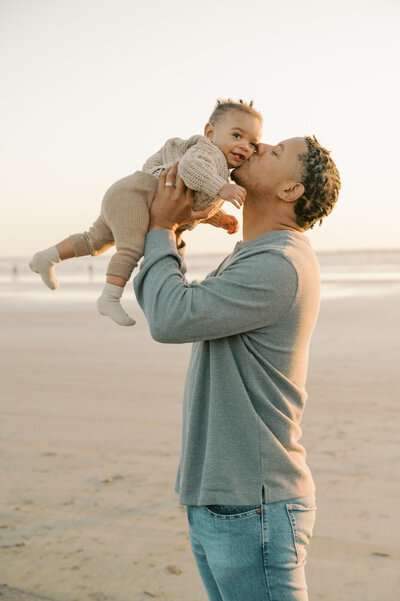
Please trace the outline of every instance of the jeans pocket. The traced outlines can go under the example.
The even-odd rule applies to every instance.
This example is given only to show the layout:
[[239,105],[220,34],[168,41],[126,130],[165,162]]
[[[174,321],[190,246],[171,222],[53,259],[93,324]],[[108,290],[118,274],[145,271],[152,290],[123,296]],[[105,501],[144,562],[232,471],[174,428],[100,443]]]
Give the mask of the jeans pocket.
[[205,510],[215,518],[224,519],[236,519],[240,518],[247,517],[254,514],[260,514],[261,510],[260,505],[244,506],[215,505],[214,505],[206,505],[208,506],[203,506]]
[[312,536],[315,519],[316,507],[303,505],[301,503],[285,504],[291,526],[297,558],[297,564],[305,566],[307,554],[307,546],[309,543]]

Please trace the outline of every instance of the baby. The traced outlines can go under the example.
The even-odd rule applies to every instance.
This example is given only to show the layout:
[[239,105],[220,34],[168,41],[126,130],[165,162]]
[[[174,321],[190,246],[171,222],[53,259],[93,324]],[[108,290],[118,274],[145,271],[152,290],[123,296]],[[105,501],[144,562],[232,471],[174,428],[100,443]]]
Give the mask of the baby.
[[114,183],[104,195],[100,215],[88,231],[70,236],[56,245],[35,254],[29,264],[32,271],[39,273],[44,283],[52,290],[59,288],[54,273],[54,266],[63,260],[86,255],[96,256],[115,244],[116,250],[108,265],[105,287],[97,302],[98,311],[123,326],[135,325],[135,320],[128,315],[121,305],[120,300],[125,286],[143,253],[149,222],[149,210],[157,189],[159,175],[169,166],[179,160],[178,174],[189,188],[195,191],[193,211],[201,211],[212,205],[212,209],[206,219],[194,221],[184,225],[183,229],[192,229],[201,221],[226,230],[229,234],[236,233],[238,226],[237,219],[220,209],[225,200],[237,207],[242,206],[246,193],[245,189],[229,181],[230,169],[238,167],[255,153],[261,136],[262,116],[252,107],[253,103],[235,102],[230,100],[218,102],[204,129],[204,136],[196,135],[186,140],[175,138],[169,139],[159,151],[148,159],[141,170]]

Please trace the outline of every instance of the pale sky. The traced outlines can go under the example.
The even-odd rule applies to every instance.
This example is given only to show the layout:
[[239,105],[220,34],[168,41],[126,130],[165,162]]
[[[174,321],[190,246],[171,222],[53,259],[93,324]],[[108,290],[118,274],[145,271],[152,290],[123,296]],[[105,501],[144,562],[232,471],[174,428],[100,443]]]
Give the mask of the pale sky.
[[[125,0],[0,0],[0,113],[1,125],[0,162],[3,229],[0,244],[0,256],[24,256],[55,243],[69,234],[85,230],[98,215],[103,193],[114,181],[133,172],[170,137],[185,137],[202,132],[217,98],[252,99],[264,116],[263,141],[274,144],[288,137],[313,134],[331,151],[341,173],[342,193],[332,215],[309,235],[315,249],[368,248],[399,248],[400,194],[397,178],[399,171],[399,49],[400,3],[396,0],[255,0],[249,3],[221,0],[183,0],[140,2]],[[210,226],[200,226],[186,236],[192,251],[228,252],[241,235],[231,236]]]

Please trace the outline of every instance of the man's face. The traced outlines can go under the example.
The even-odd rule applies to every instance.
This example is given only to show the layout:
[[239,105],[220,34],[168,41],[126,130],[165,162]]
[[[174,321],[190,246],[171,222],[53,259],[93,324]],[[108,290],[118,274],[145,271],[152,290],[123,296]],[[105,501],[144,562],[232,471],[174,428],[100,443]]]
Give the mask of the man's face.
[[249,193],[267,195],[271,194],[277,195],[281,188],[289,183],[300,182],[300,172],[299,155],[306,153],[308,149],[305,139],[302,137],[297,137],[282,141],[276,145],[272,145],[260,143],[258,147],[258,152],[252,156],[249,160],[244,162],[242,166],[234,170],[231,176],[236,183],[246,188]]

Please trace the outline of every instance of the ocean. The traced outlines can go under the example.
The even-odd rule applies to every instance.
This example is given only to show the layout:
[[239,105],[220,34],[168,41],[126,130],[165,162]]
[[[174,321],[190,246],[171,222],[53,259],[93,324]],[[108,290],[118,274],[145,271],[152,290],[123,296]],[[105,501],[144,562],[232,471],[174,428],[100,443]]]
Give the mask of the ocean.
[[[323,300],[353,296],[396,294],[400,292],[400,249],[392,250],[362,250],[317,252],[321,270],[321,295]],[[97,257],[82,257],[76,260],[66,261],[56,267],[56,271],[61,287],[57,292],[58,302],[88,301],[95,302],[104,282],[106,269],[111,253]],[[15,257],[0,258],[0,303],[41,302],[52,302],[54,296],[42,283],[38,275],[31,272],[28,266],[29,258]],[[225,255],[219,254],[187,254],[188,279],[202,279],[222,261]],[[129,285],[125,295],[130,294]]]

